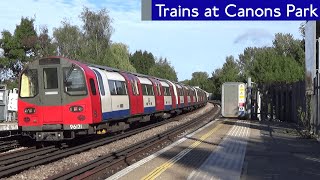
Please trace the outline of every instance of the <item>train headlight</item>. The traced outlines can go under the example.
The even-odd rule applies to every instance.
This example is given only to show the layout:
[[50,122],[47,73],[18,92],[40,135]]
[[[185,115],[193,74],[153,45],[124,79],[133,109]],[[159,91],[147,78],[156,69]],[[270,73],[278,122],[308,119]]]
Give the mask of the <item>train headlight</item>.
[[81,106],[72,106],[69,108],[70,112],[81,112],[85,109]]
[[35,108],[25,108],[24,111],[26,114],[32,114],[36,112]]

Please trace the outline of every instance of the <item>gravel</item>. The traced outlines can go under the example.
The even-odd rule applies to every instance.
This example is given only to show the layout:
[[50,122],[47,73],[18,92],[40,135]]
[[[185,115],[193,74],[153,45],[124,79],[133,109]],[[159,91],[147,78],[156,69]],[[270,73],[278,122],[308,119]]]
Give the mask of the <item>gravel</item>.
[[156,135],[174,127],[189,121],[202,115],[208,112],[213,109],[214,105],[209,102],[206,106],[198,110],[194,113],[187,116],[183,118],[178,121],[171,122],[166,124],[134,135],[103,146],[98,147],[82,153],[74,155],[68,157],[54,162],[49,164],[43,165],[30,169],[8,178],[6,178],[12,180],[21,179],[25,179],[40,180],[45,179],[58,173],[62,171],[68,170],[73,168],[77,166],[93,160],[99,157],[126,147],[146,139],[147,138]]

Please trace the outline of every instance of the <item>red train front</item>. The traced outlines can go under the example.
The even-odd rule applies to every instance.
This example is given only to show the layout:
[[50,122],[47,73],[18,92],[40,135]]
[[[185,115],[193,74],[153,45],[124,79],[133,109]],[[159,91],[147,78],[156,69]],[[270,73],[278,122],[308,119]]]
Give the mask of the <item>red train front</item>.
[[[101,121],[100,100],[99,96],[96,96],[97,92],[96,88],[97,84],[94,73],[87,67],[76,61],[63,59],[56,57],[52,57],[34,61],[27,66],[20,75],[20,91],[18,103],[19,108],[18,121],[23,133],[39,141],[46,140],[51,141],[74,138],[76,132],[85,131],[86,134],[90,129],[89,124]],[[89,83],[92,87],[88,87]]]

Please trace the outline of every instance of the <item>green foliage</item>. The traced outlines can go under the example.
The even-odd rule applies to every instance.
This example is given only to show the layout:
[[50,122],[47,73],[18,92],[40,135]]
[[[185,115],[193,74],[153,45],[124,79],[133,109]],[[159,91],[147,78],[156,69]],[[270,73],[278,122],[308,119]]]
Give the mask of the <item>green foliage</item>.
[[0,40],[0,48],[4,50],[2,58],[0,57],[1,68],[8,70],[10,69],[12,73],[6,74],[4,78],[2,76],[2,80],[14,80],[17,76],[17,75],[21,70],[21,68],[17,68],[17,63],[19,60],[24,63],[32,60],[37,57],[39,52],[38,49],[39,49],[38,36],[36,31],[34,27],[34,18],[26,18],[22,17],[20,23],[16,27],[13,35],[9,31],[5,30],[1,31],[2,37]]
[[295,61],[296,61],[302,66],[304,66],[305,58],[305,54],[303,46],[303,42],[300,40],[295,40],[291,34],[287,34],[277,33],[276,35],[275,33],[275,38],[273,42],[273,47],[279,56],[288,57]]
[[214,99],[220,99],[221,97],[221,87],[224,82],[237,82],[241,80],[240,68],[238,63],[236,61],[233,56],[228,56],[227,58],[226,56],[226,61],[221,69],[219,68],[215,70],[212,74],[211,82],[212,84],[212,91],[208,91],[210,92],[213,92]]
[[37,42],[37,35],[36,31],[34,27],[34,23],[35,19],[23,18],[22,16],[20,24],[16,26],[13,39],[14,43],[14,49],[10,52],[12,52],[12,59],[19,59],[23,61],[26,61],[31,59],[37,55],[37,47],[38,49]]
[[11,89],[10,90],[14,88],[19,88],[19,84],[18,79],[13,79],[15,80],[9,81],[11,80],[5,81],[2,83],[7,85],[7,89]]
[[152,53],[150,52],[144,51],[143,53],[140,49],[138,52],[137,50],[134,54],[130,55],[130,61],[137,71],[139,73],[143,74],[148,75],[149,73],[150,68],[154,66],[155,64],[155,59]]
[[81,43],[83,46],[81,50],[82,52],[82,59],[86,59],[94,63],[100,61],[104,58],[107,52],[113,30],[111,26],[111,19],[106,9],[102,9],[96,12],[92,11],[85,7],[81,13],[80,17],[83,23],[83,29],[82,27],[83,32],[82,36],[83,42]]
[[295,60],[290,56],[286,56],[278,54],[276,49],[272,48],[262,48],[257,52],[255,56],[255,60],[253,63],[253,67],[251,74],[254,80],[259,83],[263,83],[284,82],[289,83],[298,81],[304,78],[304,66],[302,66]]
[[227,82],[232,82],[239,81],[240,68],[239,67],[233,56],[228,56],[227,58],[226,56],[226,61],[223,66],[221,70],[220,79],[220,80],[222,83]]
[[128,48],[125,44],[119,43],[112,43],[109,51],[106,58],[104,58],[106,61],[100,64],[104,64],[108,66],[116,68],[122,70],[132,72],[136,72],[136,70],[132,65],[129,60],[129,53]]
[[306,22],[302,22],[299,27],[299,31],[301,35],[303,38],[304,40],[305,38],[305,30]]
[[83,40],[82,38],[82,34],[78,26],[72,25],[69,22],[63,21],[62,26],[58,28],[54,28],[53,32],[53,36],[55,40],[55,43],[58,49],[58,55],[66,57],[72,59],[78,59],[82,58],[82,50],[83,46],[82,44]]
[[187,85],[191,85],[190,82],[192,80],[185,79],[187,80],[180,81],[180,83]]
[[154,66],[150,68],[149,74],[153,76],[161,78],[166,79],[173,81],[178,81],[177,75],[173,66],[170,65],[170,61],[169,63],[166,58],[164,59],[160,58],[155,64]]
[[40,28],[40,33],[38,39],[38,57],[44,57],[49,56],[56,55],[56,48],[55,44],[52,43],[52,39],[49,35],[48,32],[48,28],[45,26],[44,26]]
[[[304,79],[304,63],[305,61],[304,44],[303,40],[295,39],[291,34],[287,34],[277,33],[273,42],[273,47],[261,47],[263,48],[252,47],[246,48],[243,53],[239,55],[238,63],[240,68],[240,80],[243,81],[249,77],[252,77],[254,82],[261,83],[286,82],[289,83],[298,81]],[[304,32],[303,24],[300,28],[302,33]]]
[[202,89],[208,92],[211,92],[212,90],[212,84],[209,78],[209,76],[207,72],[195,72],[192,74],[192,78],[188,84],[192,86],[198,86]]
[[240,80],[243,81],[249,77],[251,76],[252,68],[252,64],[254,60],[254,57],[256,53],[259,49],[260,48],[253,47],[249,47],[244,50],[243,54],[241,54],[239,55],[239,59],[237,61],[239,67],[240,73]]

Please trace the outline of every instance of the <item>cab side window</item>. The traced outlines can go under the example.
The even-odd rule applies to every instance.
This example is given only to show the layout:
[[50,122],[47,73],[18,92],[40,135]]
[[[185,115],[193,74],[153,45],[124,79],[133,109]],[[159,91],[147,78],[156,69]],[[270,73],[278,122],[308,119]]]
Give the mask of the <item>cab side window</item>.
[[91,78],[90,78],[89,82],[90,80],[90,84],[91,90],[93,95],[96,95],[97,94],[94,80]]

